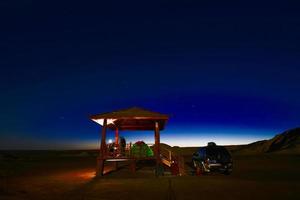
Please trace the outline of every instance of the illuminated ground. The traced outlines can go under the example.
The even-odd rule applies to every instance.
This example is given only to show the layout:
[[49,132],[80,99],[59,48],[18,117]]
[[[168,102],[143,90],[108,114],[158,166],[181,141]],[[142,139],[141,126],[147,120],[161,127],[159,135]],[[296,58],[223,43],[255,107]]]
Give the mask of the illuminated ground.
[[300,156],[276,155],[261,156],[235,156],[235,166],[233,174],[229,176],[214,174],[200,177],[194,176],[176,177],[168,176],[155,178],[150,168],[141,168],[136,174],[132,174],[126,167],[114,173],[107,174],[104,178],[94,178],[94,158],[90,157],[86,157],[62,159],[53,157],[50,159],[43,158],[42,162],[32,161],[31,165],[25,164],[24,171],[12,173],[9,178],[2,177],[0,199],[69,199],[164,199],[228,199],[300,199]]

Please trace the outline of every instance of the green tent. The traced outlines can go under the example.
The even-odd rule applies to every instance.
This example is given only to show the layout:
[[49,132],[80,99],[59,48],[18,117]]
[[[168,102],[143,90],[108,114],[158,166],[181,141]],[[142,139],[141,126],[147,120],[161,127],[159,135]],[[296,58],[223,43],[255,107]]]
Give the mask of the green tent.
[[131,155],[134,157],[140,158],[141,157],[152,157],[154,155],[152,149],[146,144],[142,141],[139,141],[134,144],[133,145],[131,149]]

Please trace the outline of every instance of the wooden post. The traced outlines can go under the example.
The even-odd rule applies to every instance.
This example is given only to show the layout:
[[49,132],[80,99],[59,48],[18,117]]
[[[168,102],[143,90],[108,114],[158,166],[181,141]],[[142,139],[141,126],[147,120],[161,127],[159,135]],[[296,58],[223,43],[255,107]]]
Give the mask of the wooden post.
[[[119,141],[119,131],[117,127],[115,130],[115,143],[114,148],[115,146],[114,151],[114,157],[116,157],[120,154]],[[114,170],[117,170],[118,168],[118,163],[116,160],[113,165]]]
[[157,164],[161,163],[160,162],[160,139],[159,126],[158,122],[155,122],[155,155]]
[[135,158],[131,160],[131,170],[134,174],[136,171],[136,159]]
[[112,165],[113,165],[113,170],[117,170],[118,168],[118,162],[116,161],[114,161]]
[[185,168],[185,164],[184,157],[182,156],[178,156],[178,160],[179,174],[180,176],[185,175],[186,175]]
[[108,119],[104,119],[102,130],[101,145],[101,158],[103,158],[103,160],[106,156],[107,151],[106,138],[107,121],[107,120]]
[[156,176],[159,176],[164,174],[164,172],[160,157],[160,141],[159,124],[156,120],[155,125],[155,150],[156,164],[156,168],[155,172]]
[[119,145],[118,147],[119,144],[119,132],[118,128],[116,128],[115,133],[115,144],[118,149]]
[[119,155],[120,153],[119,138],[119,131],[118,126],[115,130],[115,138],[114,151],[114,155],[115,157]]
[[106,154],[106,148],[107,150],[106,141],[106,133],[107,123],[107,119],[104,119],[102,129],[101,140],[100,153],[99,157],[97,161],[97,166],[96,175],[99,176],[103,176],[104,169],[104,165]]
[[129,145],[129,157],[131,157],[132,156],[131,152],[132,142],[130,142]]

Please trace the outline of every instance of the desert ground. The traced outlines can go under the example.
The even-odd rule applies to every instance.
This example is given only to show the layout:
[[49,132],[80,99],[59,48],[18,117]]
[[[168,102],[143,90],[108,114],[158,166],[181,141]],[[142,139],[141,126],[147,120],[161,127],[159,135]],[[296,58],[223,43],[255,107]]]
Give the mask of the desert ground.
[[[185,158],[187,171],[187,175],[183,176],[173,176],[167,173],[164,177],[155,177],[151,163],[141,163],[136,173],[132,173],[125,163],[121,165],[119,170],[114,172],[108,173],[103,177],[95,178],[95,168],[96,152],[90,151],[1,151],[1,177],[0,200],[35,199],[104,199],[190,199],[293,199],[300,199],[300,155],[262,154],[253,155],[233,154],[234,162],[234,169],[232,175],[225,175],[216,173],[207,175],[197,176],[193,174],[193,169],[189,167],[190,155],[187,155],[194,149],[183,149],[180,151],[185,152]],[[109,163],[106,170],[109,171]]]

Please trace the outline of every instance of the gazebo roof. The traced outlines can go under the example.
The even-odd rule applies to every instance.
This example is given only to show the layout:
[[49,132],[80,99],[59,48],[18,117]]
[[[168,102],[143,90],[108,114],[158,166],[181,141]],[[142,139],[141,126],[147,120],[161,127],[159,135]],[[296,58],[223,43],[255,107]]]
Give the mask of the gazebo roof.
[[159,122],[159,126],[160,130],[164,129],[165,124],[169,117],[168,115],[162,114],[157,112],[153,112],[142,108],[136,107],[131,107],[133,108],[124,109],[112,112],[93,115],[89,118],[102,126],[103,126],[104,119],[107,119],[107,127],[114,130],[118,128],[120,130],[154,130],[154,125],[156,121]]

